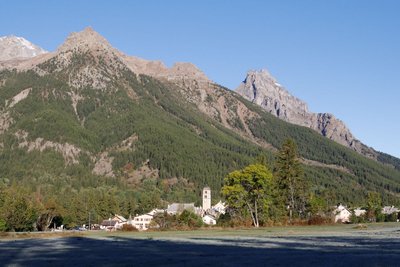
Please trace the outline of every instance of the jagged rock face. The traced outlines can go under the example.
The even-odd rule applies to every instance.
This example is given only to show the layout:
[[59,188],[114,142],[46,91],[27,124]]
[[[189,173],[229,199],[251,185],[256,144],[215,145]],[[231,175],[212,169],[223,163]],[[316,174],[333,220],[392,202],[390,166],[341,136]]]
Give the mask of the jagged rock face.
[[286,121],[305,126],[308,126],[309,120],[304,118],[308,116],[308,108],[306,103],[293,96],[278,83],[265,69],[261,71],[252,71],[248,73],[246,78],[240,86],[235,90],[240,94],[247,99],[262,107],[270,113]]
[[17,60],[25,59],[34,57],[48,52],[33,44],[25,39],[21,37],[13,36],[5,36],[0,38],[0,61]]
[[195,80],[201,82],[210,82],[207,76],[199,69],[195,65],[191,63],[185,62],[178,62],[174,64],[171,68],[166,67],[161,61],[154,61],[142,59],[137,57],[129,56],[125,55],[121,53],[121,57],[125,63],[134,73],[139,74],[143,74],[157,78],[161,78],[180,83],[183,80]]
[[310,128],[318,132],[322,135],[338,143],[351,148],[360,153],[370,155],[374,152],[364,145],[354,137],[350,131],[342,121],[336,118],[332,114],[326,113],[315,113],[309,112],[307,104],[303,101],[293,96],[274,79],[266,70],[260,71],[249,71],[246,78],[235,91],[245,98],[260,106],[267,111],[277,117],[291,123]]
[[338,143],[348,147],[352,148],[358,152],[361,152],[361,143],[356,139],[354,137],[350,131],[345,125],[342,121],[336,118],[332,114],[326,113],[311,113],[311,128],[322,134],[324,136]]

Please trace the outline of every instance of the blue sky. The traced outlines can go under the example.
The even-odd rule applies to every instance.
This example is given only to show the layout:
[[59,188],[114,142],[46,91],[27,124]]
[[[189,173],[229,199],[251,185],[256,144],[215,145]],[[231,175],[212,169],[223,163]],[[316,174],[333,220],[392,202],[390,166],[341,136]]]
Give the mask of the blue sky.
[[169,66],[178,61],[193,62],[213,80],[234,90],[244,78],[248,70],[265,68],[294,95],[306,101],[313,112],[331,112],[344,121],[358,139],[378,150],[400,157],[399,125],[400,106],[397,102],[400,97],[400,1],[394,0],[373,1],[363,0],[346,0],[324,1],[311,0],[273,1],[259,0],[233,1],[214,0],[198,1],[153,1],[125,1],[121,0],[105,1],[50,1],[27,1],[0,1],[0,36],[12,34],[23,37],[48,50],[55,50],[64,40],[69,33],[90,26],[108,39],[111,44],[125,53],[148,59],[162,60]]

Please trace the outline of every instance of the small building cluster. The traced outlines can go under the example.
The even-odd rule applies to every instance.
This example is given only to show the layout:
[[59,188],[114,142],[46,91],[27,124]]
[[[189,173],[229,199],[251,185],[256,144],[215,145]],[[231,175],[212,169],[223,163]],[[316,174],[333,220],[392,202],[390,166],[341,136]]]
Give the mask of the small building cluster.
[[133,226],[140,231],[144,231],[149,229],[151,225],[152,220],[156,214],[165,213],[169,215],[177,215],[181,214],[185,210],[190,211],[201,217],[203,222],[208,225],[216,225],[218,219],[221,214],[225,214],[226,207],[224,202],[220,201],[214,206],[211,205],[211,190],[208,186],[202,189],[202,207],[196,207],[194,203],[173,203],[168,205],[167,209],[154,209],[146,214],[138,215],[132,218],[131,216],[127,219],[122,216],[118,215],[111,217],[107,220],[103,220],[100,226],[100,229],[110,231],[122,229],[123,225],[127,224]]
[[[366,209],[358,208],[352,209],[352,210],[341,204],[339,204],[333,212],[334,216],[335,216],[334,219],[335,223],[341,222],[342,223],[350,223],[351,221],[351,216],[360,217],[364,216],[368,213]],[[385,215],[395,215],[397,218],[400,214],[400,209],[397,208],[393,206],[386,206],[381,209],[381,213]],[[399,221],[398,218],[397,221]]]

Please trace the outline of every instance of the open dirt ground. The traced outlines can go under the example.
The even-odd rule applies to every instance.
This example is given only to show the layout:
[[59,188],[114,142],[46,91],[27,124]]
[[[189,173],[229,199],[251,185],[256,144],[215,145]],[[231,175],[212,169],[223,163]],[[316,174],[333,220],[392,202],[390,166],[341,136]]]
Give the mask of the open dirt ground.
[[400,223],[391,223],[387,224],[368,224],[366,229],[352,225],[301,227],[288,227],[239,230],[210,230],[166,232],[131,233],[114,233],[94,232],[71,236],[50,235],[44,237],[22,238],[14,236],[0,240],[0,266],[7,266],[400,266]]

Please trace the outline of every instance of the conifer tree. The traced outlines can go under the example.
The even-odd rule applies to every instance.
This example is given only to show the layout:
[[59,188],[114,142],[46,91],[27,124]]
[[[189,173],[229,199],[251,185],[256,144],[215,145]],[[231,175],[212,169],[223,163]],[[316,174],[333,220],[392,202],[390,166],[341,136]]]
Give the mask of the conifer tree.
[[288,138],[284,143],[276,155],[275,170],[275,175],[277,180],[278,188],[281,193],[281,203],[289,210],[289,221],[292,222],[293,217],[301,217],[305,215],[305,211],[308,193],[308,186],[304,178],[304,173],[297,154],[297,148],[294,140]]

